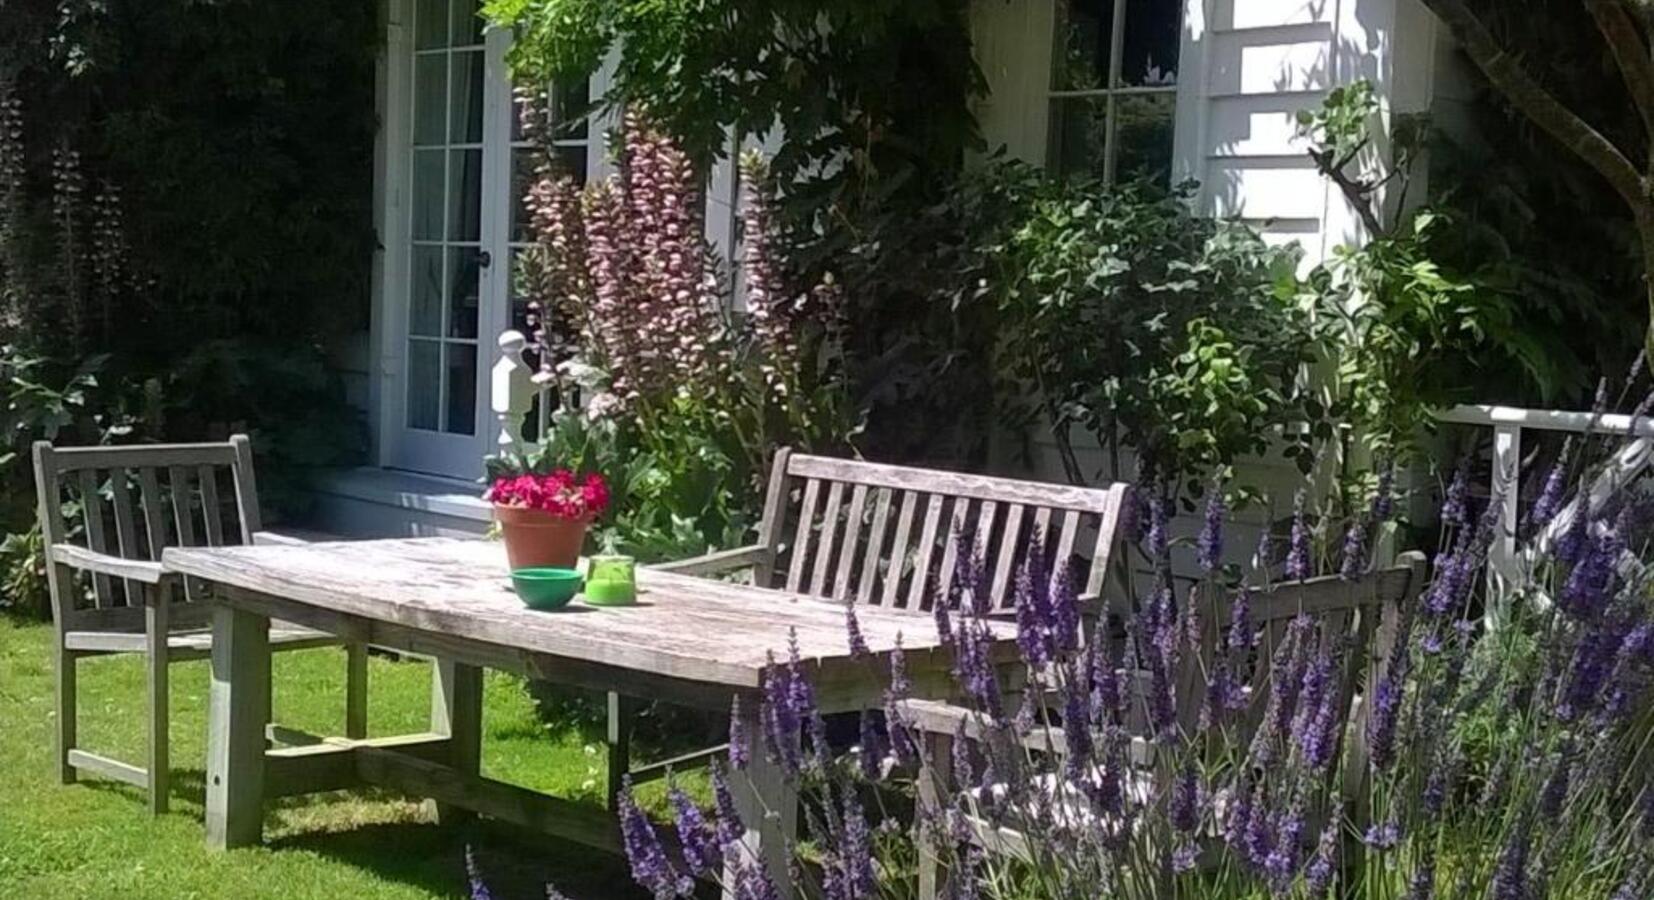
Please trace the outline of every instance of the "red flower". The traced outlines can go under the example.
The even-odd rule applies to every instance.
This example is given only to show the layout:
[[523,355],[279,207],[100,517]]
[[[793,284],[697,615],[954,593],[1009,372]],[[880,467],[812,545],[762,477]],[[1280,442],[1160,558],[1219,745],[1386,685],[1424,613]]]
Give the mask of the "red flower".
[[609,492],[602,477],[594,473],[581,478],[565,468],[546,475],[525,474],[498,478],[485,494],[485,499],[497,504],[544,511],[565,519],[594,519],[605,511],[609,502]]

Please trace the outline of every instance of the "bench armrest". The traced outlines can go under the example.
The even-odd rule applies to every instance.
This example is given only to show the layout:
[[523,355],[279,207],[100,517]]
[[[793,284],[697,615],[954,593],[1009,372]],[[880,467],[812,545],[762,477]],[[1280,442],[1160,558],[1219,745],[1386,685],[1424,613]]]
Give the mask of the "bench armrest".
[[50,547],[50,556],[53,561],[73,568],[149,584],[160,584],[170,579],[173,575],[159,563],[142,560],[134,560],[102,554],[80,546],[60,544]]
[[698,576],[715,575],[753,567],[763,562],[769,549],[762,545],[752,545],[743,547],[715,552],[683,560],[647,566],[654,570],[677,574]]

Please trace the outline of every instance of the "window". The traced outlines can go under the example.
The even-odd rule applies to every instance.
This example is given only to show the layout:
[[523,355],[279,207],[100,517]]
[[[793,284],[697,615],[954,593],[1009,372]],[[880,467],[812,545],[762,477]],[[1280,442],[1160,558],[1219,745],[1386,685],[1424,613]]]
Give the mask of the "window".
[[1182,7],[1182,0],[1058,0],[1050,100],[1048,163],[1059,174],[1090,175],[1108,183],[1139,179],[1167,182],[1170,176]]

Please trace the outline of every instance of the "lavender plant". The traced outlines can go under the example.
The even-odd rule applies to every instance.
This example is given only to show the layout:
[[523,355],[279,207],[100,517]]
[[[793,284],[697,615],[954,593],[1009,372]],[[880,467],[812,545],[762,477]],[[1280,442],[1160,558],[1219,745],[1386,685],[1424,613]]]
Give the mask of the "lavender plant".
[[[1649,784],[1654,725],[1654,619],[1648,566],[1651,495],[1632,486],[1582,506],[1570,502],[1598,473],[1576,463],[1559,491],[1548,475],[1524,548],[1521,578],[1482,588],[1495,520],[1460,487],[1448,490],[1443,518],[1449,525],[1428,586],[1398,608],[1369,647],[1305,613],[1260,612],[1315,571],[1344,576],[1318,582],[1353,591],[1375,589],[1360,549],[1272,583],[1261,569],[1230,585],[1215,568],[1187,595],[1162,573],[1125,621],[1101,620],[1086,629],[1072,583],[1034,539],[1024,551],[1015,589],[1024,691],[1011,697],[989,662],[991,638],[976,603],[986,566],[962,553],[952,596],[935,598],[936,622],[954,653],[956,678],[979,737],[923,735],[907,721],[902,700],[910,689],[899,649],[891,655],[887,702],[863,716],[860,742],[844,756],[832,753],[796,652],[773,666],[763,692],[763,745],[806,797],[809,848],[792,874],[805,895],[838,898],[912,895],[914,858],[937,857],[954,897],[1451,898],[1642,898],[1654,887],[1654,788]],[[635,821],[642,859],[668,873],[650,876],[660,897],[688,888],[683,876],[731,877],[736,896],[768,897],[771,886],[745,849],[731,803],[709,812],[682,810],[677,829],[702,836],[681,864],[657,852],[658,838]],[[1150,502],[1145,542],[1165,574],[1166,503]],[[1362,520],[1343,529],[1365,536],[1391,513],[1386,477]],[[913,816],[897,825],[882,802],[912,792]],[[1202,523],[1201,546],[1222,543],[1221,515]],[[1500,603],[1511,611],[1495,629],[1480,611]],[[734,772],[717,774],[719,797],[742,772],[739,754]]]

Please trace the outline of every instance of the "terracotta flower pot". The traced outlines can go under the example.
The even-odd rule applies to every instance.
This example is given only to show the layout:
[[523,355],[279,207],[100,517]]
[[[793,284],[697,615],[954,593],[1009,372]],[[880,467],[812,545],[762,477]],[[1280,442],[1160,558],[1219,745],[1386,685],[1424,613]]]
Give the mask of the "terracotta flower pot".
[[512,569],[541,566],[572,568],[577,563],[589,522],[585,519],[571,519],[557,516],[542,510],[495,504],[494,511],[506,548],[509,564]]

